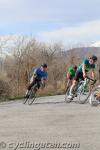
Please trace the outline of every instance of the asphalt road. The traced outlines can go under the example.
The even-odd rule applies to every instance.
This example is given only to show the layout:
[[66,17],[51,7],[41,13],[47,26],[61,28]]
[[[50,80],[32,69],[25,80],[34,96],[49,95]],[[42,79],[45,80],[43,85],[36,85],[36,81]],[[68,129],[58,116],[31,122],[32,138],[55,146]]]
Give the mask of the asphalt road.
[[[0,104],[0,150],[50,150],[59,150],[57,149],[63,150],[70,149],[70,150],[74,149],[84,150],[99,150],[100,148],[100,106],[96,107],[91,107],[88,103],[83,105],[84,104],[79,104],[74,101],[69,104],[66,104],[64,100],[64,96],[62,95],[60,96],[56,96],[37,98],[34,104],[30,106],[22,104],[21,100],[13,102],[9,102],[3,103]],[[73,147],[75,146],[77,147],[76,149]]]

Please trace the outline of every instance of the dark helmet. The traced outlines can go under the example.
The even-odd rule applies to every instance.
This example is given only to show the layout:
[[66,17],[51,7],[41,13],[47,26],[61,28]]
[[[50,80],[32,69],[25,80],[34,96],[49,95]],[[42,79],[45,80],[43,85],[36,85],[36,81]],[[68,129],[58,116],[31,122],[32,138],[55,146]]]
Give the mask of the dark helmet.
[[47,64],[43,63],[41,66],[44,68],[47,68]]
[[77,71],[77,66],[76,65],[73,67],[75,71],[76,69]]
[[89,58],[93,60],[93,61],[97,61],[97,56],[93,55],[93,56]]

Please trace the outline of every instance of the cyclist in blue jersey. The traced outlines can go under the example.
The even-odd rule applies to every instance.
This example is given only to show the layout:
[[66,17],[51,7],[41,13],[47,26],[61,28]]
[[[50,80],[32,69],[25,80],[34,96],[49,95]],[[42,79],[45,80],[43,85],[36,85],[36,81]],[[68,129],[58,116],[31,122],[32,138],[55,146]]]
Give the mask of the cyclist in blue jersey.
[[77,83],[78,82],[80,81],[78,80],[84,80],[87,74],[91,69],[92,73],[93,74],[91,74],[94,80],[95,80],[95,64],[97,61],[97,57],[93,55],[93,57],[92,55],[89,59],[85,59],[83,62],[78,68],[76,72],[75,77],[73,81],[72,85],[70,89],[70,93],[68,97],[70,99],[74,98],[73,97],[73,90]]
[[28,95],[27,94],[30,89],[31,91],[31,89],[37,82],[38,88],[39,90],[40,86],[40,83],[42,79],[42,84],[44,87],[48,77],[47,72],[47,64],[43,63],[45,64],[43,64],[39,67],[36,67],[32,74],[31,78],[31,82],[28,87],[28,91],[26,93],[26,98]]

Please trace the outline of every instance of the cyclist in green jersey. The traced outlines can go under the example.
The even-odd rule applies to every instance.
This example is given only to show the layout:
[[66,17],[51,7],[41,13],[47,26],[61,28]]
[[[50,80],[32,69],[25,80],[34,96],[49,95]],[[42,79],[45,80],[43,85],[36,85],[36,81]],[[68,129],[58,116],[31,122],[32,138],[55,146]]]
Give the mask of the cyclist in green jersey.
[[67,87],[66,92],[68,88],[68,87],[73,84],[72,83],[72,82],[75,76],[75,74],[77,70],[77,66],[75,65],[74,67],[70,67],[68,68],[67,77]]

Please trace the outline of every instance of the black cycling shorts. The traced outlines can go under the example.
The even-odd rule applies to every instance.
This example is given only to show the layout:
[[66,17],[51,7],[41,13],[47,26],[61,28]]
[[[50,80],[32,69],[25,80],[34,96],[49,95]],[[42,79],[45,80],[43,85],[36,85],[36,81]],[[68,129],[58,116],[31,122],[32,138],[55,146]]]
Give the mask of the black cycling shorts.
[[75,80],[79,82],[79,80],[84,80],[83,74],[84,73],[80,72],[77,71],[75,75],[74,80]]
[[69,78],[71,80],[75,79],[74,78],[74,76],[70,75]]
[[31,90],[32,86],[34,86],[37,82],[38,90],[40,87],[40,82],[42,81],[34,79],[32,83],[28,86],[28,90]]

